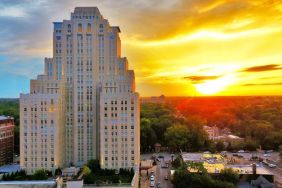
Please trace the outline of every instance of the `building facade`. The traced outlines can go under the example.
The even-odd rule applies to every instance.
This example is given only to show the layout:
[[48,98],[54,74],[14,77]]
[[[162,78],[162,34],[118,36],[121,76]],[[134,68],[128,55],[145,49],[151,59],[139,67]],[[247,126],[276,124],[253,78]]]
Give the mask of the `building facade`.
[[[121,43],[119,35],[120,31],[119,27],[110,26],[108,22],[100,13],[97,7],[76,7],[69,20],[64,20],[60,22],[54,22],[53,41],[53,58],[45,58],[45,68],[44,75],[39,75],[36,80],[31,80],[30,94],[21,94],[21,141],[21,165],[30,172],[42,167],[51,170],[57,167],[70,166],[81,166],[91,159],[99,159],[102,167],[116,169],[138,167],[140,151],[139,120],[139,95],[135,91],[135,80],[134,72],[128,69],[127,59],[121,56]],[[34,146],[36,138],[43,147]],[[55,146],[51,148],[53,141]],[[43,154],[38,156],[38,152]]]
[[0,116],[0,166],[14,162],[13,161],[14,142],[14,119],[10,117],[2,116]]

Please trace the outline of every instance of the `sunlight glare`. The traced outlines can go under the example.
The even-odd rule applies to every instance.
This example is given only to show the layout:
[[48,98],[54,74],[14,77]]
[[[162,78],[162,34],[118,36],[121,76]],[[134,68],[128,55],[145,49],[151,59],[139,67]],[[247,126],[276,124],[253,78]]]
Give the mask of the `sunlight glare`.
[[225,88],[233,83],[234,83],[234,75],[227,75],[229,76],[224,76],[220,78],[219,79],[206,81],[205,83],[197,84],[195,84],[196,89],[202,94],[207,95],[211,95],[219,92],[225,89],[227,89]]

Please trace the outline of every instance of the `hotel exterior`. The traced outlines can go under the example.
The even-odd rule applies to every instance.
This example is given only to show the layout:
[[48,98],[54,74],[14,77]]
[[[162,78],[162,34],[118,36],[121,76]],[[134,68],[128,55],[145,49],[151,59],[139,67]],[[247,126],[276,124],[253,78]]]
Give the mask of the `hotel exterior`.
[[139,117],[140,111],[139,94],[135,92],[135,79],[134,72],[128,69],[128,62],[126,58],[121,56],[121,43],[119,35],[120,31],[119,27],[109,25],[108,21],[102,17],[97,7],[76,7],[69,20],[64,20],[60,22],[54,22],[53,41],[53,58],[45,58],[45,67],[44,74],[38,76],[36,80],[30,80],[30,94],[20,94],[20,120],[21,124],[20,131],[20,163],[22,168],[26,169],[28,173],[33,173],[37,169],[43,168],[49,170],[53,170],[59,167],[81,166],[91,159],[99,159],[102,168],[114,169],[127,168],[138,168],[140,159],[140,136]]
[[14,162],[13,161],[14,142],[14,119],[10,117],[2,116],[0,116],[0,166]]

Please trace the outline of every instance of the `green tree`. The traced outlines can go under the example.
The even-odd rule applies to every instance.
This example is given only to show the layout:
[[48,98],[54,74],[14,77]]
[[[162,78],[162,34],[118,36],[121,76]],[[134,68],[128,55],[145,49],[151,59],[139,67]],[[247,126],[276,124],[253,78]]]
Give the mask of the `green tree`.
[[[222,181],[214,178],[208,174],[201,163],[183,163],[180,167],[176,169],[172,182],[175,188],[204,188],[202,187],[209,188],[235,188],[235,186],[231,183],[226,181]],[[195,170],[201,173],[199,173],[190,172],[186,169],[192,169],[190,168],[197,169]]]
[[282,158],[282,144],[281,146],[280,144],[279,149],[280,158]]
[[245,141],[244,145],[244,149],[250,151],[256,151],[256,150],[258,147],[258,145],[255,139],[250,138],[246,138]]
[[91,172],[90,168],[88,166],[84,165],[82,171],[83,175],[85,175],[86,176],[90,174]]
[[210,146],[210,142],[207,134],[205,130],[204,132],[203,126],[206,125],[206,121],[202,118],[194,115],[195,116],[188,116],[184,121],[185,126],[188,128],[190,133],[188,137],[187,136],[188,141],[187,150],[192,151],[198,151],[202,149],[206,148]]
[[218,178],[219,180],[233,183],[234,185],[238,185],[237,184],[239,181],[239,174],[234,171],[234,170],[230,168],[226,168],[224,169],[219,173]]
[[89,173],[89,174],[83,176],[84,183],[87,184],[94,184],[96,179],[95,180],[95,175],[93,173]]
[[225,146],[223,142],[222,141],[218,141],[216,144],[216,149],[217,151],[221,151],[225,150]]
[[96,160],[92,159],[88,161],[87,165],[91,171],[92,173],[96,173],[97,172],[101,169],[100,166],[99,160]]
[[183,160],[182,159],[181,155],[178,155],[172,162],[172,166],[175,168],[177,168],[181,166]]
[[264,149],[273,149],[277,150],[279,145],[282,145],[282,130],[278,131],[273,131],[266,135],[264,139],[263,146]]
[[156,143],[157,139],[155,131],[151,128],[151,123],[149,119],[143,118],[141,119],[140,132],[141,148],[142,152],[150,150],[147,148],[153,148],[153,145]]
[[189,131],[187,127],[183,125],[179,124],[176,124],[171,127],[168,128],[165,133],[165,138],[168,144],[168,146],[174,148],[178,150],[182,149],[186,147],[185,145],[188,145],[188,141]]
[[55,176],[59,176],[62,175],[62,171],[61,168],[57,168],[55,171]]
[[193,172],[200,173],[207,173],[207,171],[204,167],[202,162],[187,162],[186,164],[188,168],[189,169],[193,171]]
[[46,171],[43,169],[38,169],[38,171],[37,169],[33,175],[32,174],[32,179],[35,180],[46,180],[48,177]]
[[250,136],[260,141],[264,140],[265,136],[269,134],[273,129],[273,125],[269,122],[262,120],[252,120],[250,121],[249,122],[249,126],[247,128],[247,135],[245,136],[252,135]]

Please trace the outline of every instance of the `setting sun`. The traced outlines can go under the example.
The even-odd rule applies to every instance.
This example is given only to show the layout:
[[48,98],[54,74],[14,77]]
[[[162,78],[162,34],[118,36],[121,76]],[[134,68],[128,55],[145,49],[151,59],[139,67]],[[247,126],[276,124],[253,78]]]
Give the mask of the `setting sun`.
[[233,76],[229,75],[231,76],[226,76],[219,78],[215,80],[209,80],[203,83],[199,84],[195,84],[196,89],[202,94],[207,95],[212,95],[217,93],[225,89],[227,89],[225,88],[233,83],[234,83],[234,76]]

